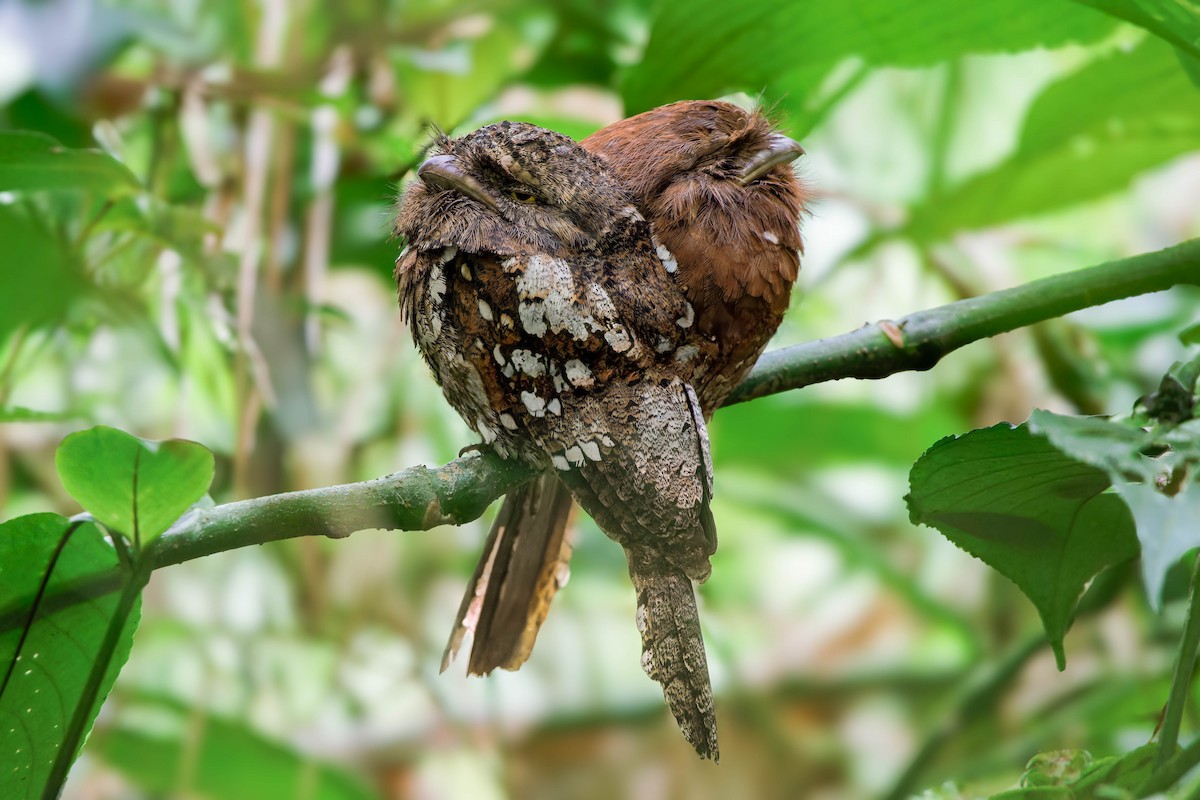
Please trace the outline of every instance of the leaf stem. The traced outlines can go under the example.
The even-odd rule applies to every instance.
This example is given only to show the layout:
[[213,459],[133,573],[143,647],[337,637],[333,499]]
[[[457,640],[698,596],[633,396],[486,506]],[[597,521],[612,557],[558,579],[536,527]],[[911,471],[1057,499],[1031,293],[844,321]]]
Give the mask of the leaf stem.
[[1190,693],[1200,638],[1200,555],[1195,562],[1189,595],[1189,606],[1174,672],[1169,697],[1159,738],[1160,746],[1156,761],[1156,771],[1161,770],[1171,757],[1175,755],[1182,718]]
[[130,576],[115,607],[103,640],[93,660],[87,681],[76,704],[57,753],[43,792],[43,800],[54,800],[58,798],[69,771],[81,746],[92,716],[91,712],[97,703],[100,686],[111,665],[113,656],[134,605],[148,581],[153,567],[144,559]]
[[1187,746],[1156,769],[1149,779],[1137,788],[1135,797],[1146,797],[1167,791],[1190,772],[1200,761],[1200,738]]

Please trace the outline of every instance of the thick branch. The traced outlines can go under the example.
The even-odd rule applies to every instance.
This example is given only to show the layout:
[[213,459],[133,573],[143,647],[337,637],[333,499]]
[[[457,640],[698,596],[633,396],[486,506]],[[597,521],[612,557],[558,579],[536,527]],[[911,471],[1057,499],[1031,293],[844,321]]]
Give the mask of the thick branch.
[[148,547],[155,567],[176,564],[237,547],[315,534],[339,538],[363,529],[425,530],[445,524],[457,525],[478,518],[492,501],[532,477],[529,466],[502,460],[489,452],[472,452],[436,469],[418,465],[375,480],[261,497],[190,512]]
[[[166,566],[245,546],[316,534],[339,538],[363,529],[423,530],[446,524],[460,524],[478,518],[492,501],[533,476],[530,467],[502,460],[490,453],[473,452],[435,470],[420,465],[374,480],[256,498],[188,512],[165,533],[148,544],[142,553],[151,569]],[[61,586],[44,598],[40,613],[44,615],[120,590],[128,579],[128,570],[120,566],[81,576]],[[23,628],[35,599],[31,594],[0,608],[0,634]]]
[[[906,370],[928,370],[947,354],[971,342],[1088,307],[1185,283],[1200,284],[1200,240],[1191,240],[1171,248],[1037,281],[1023,286],[957,302],[834,337],[767,353],[726,404],[731,404],[820,382],[848,378],[880,378]],[[493,500],[532,476],[527,467],[505,462],[492,455],[473,453],[439,468],[415,467],[375,480],[247,500],[192,512],[150,545],[148,555],[156,566],[168,565],[243,546],[313,534],[341,537],[365,528],[422,530],[443,524],[460,524],[479,517]]]

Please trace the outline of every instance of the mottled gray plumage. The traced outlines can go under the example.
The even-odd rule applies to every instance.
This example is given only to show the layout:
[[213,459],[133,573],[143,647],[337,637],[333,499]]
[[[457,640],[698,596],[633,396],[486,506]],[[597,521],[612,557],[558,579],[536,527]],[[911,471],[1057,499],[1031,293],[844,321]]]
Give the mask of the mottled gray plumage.
[[[396,227],[409,243],[395,267],[401,306],[417,344],[452,406],[503,457],[519,458],[559,478],[608,535],[623,546],[638,595],[638,625],[643,637],[643,667],[658,682],[685,735],[702,756],[717,758],[716,725],[692,582],[707,578],[716,537],[709,508],[712,475],[704,416],[689,378],[699,351],[692,341],[695,310],[672,279],[643,218],[601,161],[561,135],[525,124],[503,122],[455,140],[442,139],[401,202]],[[494,561],[478,570],[476,580],[485,584]],[[561,529],[561,514],[547,515]]]

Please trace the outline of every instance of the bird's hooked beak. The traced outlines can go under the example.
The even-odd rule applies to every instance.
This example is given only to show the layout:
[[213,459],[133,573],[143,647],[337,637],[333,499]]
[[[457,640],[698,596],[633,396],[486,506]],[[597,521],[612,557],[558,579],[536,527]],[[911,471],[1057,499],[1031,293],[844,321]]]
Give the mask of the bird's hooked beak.
[[738,180],[740,184],[744,186],[767,173],[776,166],[793,161],[800,156],[805,154],[803,147],[797,142],[788,137],[778,133],[773,133],[769,138],[767,147],[758,151],[749,159],[744,167]]
[[456,191],[482,203],[495,211],[499,210],[494,198],[490,195],[480,182],[463,171],[457,159],[453,155],[441,154],[428,158],[418,169],[417,173],[420,180],[431,189]]

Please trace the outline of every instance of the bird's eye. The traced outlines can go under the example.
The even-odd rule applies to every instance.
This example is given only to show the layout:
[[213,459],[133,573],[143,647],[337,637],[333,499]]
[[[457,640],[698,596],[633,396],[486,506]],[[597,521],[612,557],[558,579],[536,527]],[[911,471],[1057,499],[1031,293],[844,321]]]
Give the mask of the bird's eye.
[[524,204],[531,204],[536,202],[536,196],[532,193],[514,189],[509,192],[509,196],[516,202]]

